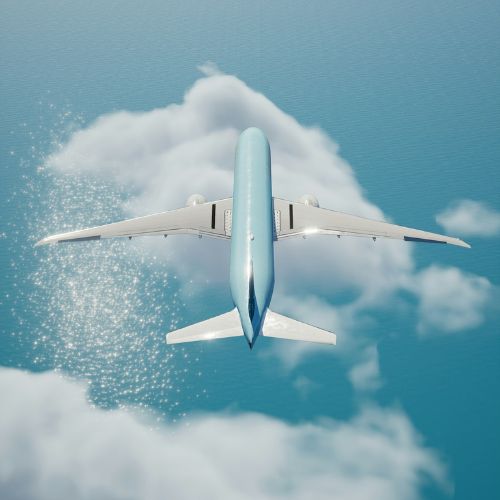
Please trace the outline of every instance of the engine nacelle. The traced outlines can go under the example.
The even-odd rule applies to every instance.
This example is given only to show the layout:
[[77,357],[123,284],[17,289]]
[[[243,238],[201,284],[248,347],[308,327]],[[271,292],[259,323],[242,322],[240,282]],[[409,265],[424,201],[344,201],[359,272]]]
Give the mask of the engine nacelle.
[[319,207],[319,203],[316,197],[310,194],[306,194],[302,196],[301,196],[299,200],[299,203],[301,203],[307,206]]
[[187,208],[188,207],[206,203],[206,200],[204,196],[200,194],[193,194],[187,199],[186,204]]

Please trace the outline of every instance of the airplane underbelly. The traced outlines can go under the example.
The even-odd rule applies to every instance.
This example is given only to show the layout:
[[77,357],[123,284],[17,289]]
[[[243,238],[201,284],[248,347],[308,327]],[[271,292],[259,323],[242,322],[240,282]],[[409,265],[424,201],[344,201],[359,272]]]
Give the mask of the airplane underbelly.
[[259,334],[266,311],[271,299],[274,283],[273,228],[273,218],[270,151],[268,142],[262,131],[251,128],[243,132],[238,143],[236,155],[233,201],[231,247],[230,280],[232,298],[239,312],[245,334],[250,343]]

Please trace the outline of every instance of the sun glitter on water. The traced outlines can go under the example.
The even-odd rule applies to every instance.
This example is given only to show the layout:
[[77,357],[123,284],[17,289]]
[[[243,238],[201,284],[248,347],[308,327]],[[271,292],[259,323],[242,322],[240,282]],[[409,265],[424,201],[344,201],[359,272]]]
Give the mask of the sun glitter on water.
[[[199,360],[187,354],[183,348],[173,348],[165,346],[165,333],[176,326],[184,306],[178,293],[179,283],[154,256],[142,253],[143,249],[126,239],[64,244],[39,248],[33,251],[39,265],[30,277],[35,287],[29,298],[36,324],[32,347],[36,363],[89,380],[89,396],[93,403],[103,407],[130,406],[158,411],[166,418],[174,420],[184,415],[183,402],[206,395],[193,393],[189,386],[188,373],[195,372],[201,377],[201,369],[191,366]],[[120,208],[126,194],[109,183],[83,176],[57,173],[42,165],[31,185],[35,200],[29,219],[30,233],[35,238],[59,232],[112,222],[123,218]]]

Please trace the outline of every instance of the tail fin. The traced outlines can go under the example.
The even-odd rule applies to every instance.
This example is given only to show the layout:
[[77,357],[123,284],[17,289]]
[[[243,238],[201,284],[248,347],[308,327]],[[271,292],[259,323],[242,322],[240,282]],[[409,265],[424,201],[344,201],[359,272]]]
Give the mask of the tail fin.
[[283,339],[296,340],[336,345],[336,335],[325,330],[300,322],[279,314],[275,313],[268,309],[262,331],[262,335],[266,337],[273,337]]
[[187,342],[243,336],[243,332],[240,321],[239,315],[236,308],[229,312],[209,319],[169,333],[167,334],[166,339],[167,344],[171,344]]

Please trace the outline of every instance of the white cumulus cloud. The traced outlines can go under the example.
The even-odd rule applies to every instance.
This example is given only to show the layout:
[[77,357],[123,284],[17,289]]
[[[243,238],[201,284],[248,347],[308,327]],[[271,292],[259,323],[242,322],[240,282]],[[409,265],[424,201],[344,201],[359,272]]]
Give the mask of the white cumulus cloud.
[[201,415],[192,419],[189,424],[165,424],[152,429],[125,410],[105,411],[91,407],[85,399],[85,387],[53,373],[34,374],[11,369],[0,369],[0,397],[2,401],[0,416],[0,497],[29,500],[104,499],[240,499],[358,499],[409,500],[419,498],[420,487],[430,482],[446,489],[449,485],[445,468],[434,451],[426,447],[406,416],[398,410],[367,407],[346,423],[325,419],[315,423],[293,424],[259,414],[227,414]]
[[464,199],[454,203],[436,216],[436,221],[450,233],[466,236],[495,236],[500,234],[500,211],[494,209],[488,206],[484,203],[472,200]]
[[[337,153],[337,145],[319,129],[302,126],[261,94],[253,90],[234,76],[212,73],[209,77],[201,78],[187,92],[182,103],[142,113],[118,112],[103,116],[87,128],[76,132],[61,149],[48,158],[48,164],[57,171],[90,174],[109,179],[135,193],[123,208],[128,215],[135,216],[182,207],[190,194],[201,192],[208,200],[232,196],[232,188],[235,146],[240,132],[249,126],[259,126],[268,136],[272,150],[274,195],[296,200],[306,191],[315,194],[323,206],[374,218],[383,219],[382,211],[366,199],[350,167]],[[286,259],[277,258],[279,283],[291,294],[298,283],[313,284],[315,291],[322,294],[347,288],[372,300],[395,287],[412,266],[409,247],[393,242],[377,242],[375,249],[372,241],[347,239],[341,241],[319,237],[304,241],[279,242],[286,253]],[[199,243],[189,238],[171,238],[166,242],[148,240],[152,244],[169,245],[179,251],[170,253],[170,263],[192,275],[196,271],[213,280],[227,279],[225,272],[211,247],[209,252],[211,265],[205,266],[200,261]],[[325,278],[326,268],[331,279]],[[202,245],[212,244],[203,240]]]
[[418,327],[419,333],[426,334],[436,332],[453,333],[480,326],[484,319],[484,312],[490,300],[492,285],[486,278],[463,272],[457,268],[449,267],[431,266],[418,274],[414,290],[420,300],[419,307],[420,318]]
[[[132,194],[122,208],[125,216],[137,216],[182,207],[190,194],[201,193],[209,200],[231,196],[235,147],[240,132],[250,126],[260,127],[268,136],[272,150],[273,192],[275,196],[296,200],[304,193],[314,194],[322,206],[376,219],[384,219],[383,211],[367,199],[351,168],[338,154],[338,147],[320,128],[303,126],[265,97],[234,76],[223,74],[212,63],[202,67],[205,74],[186,93],[181,103],[139,113],[122,111],[103,116],[86,128],[75,132],[65,144],[47,159],[47,165],[54,171],[69,175],[89,175],[114,184]],[[396,241],[316,236],[279,242],[275,247],[276,285],[272,307],[276,310],[336,332],[338,336],[337,351],[355,345],[354,332],[366,317],[366,312],[375,307],[387,307],[394,292],[407,288],[415,273],[411,245]],[[227,283],[229,246],[227,242],[181,236],[174,238],[145,238],[140,244],[160,255],[184,282],[194,281],[210,287],[217,283]],[[316,351],[319,347],[281,343],[275,351],[288,367],[293,366],[308,353]]]

